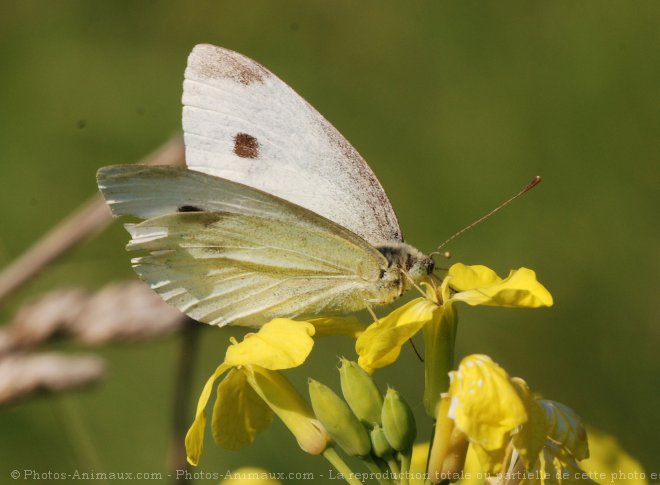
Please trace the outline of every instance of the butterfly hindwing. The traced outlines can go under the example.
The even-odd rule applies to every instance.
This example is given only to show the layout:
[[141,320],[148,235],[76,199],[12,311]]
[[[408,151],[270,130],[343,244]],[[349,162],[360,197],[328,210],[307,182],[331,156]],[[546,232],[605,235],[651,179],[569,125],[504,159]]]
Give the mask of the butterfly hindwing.
[[128,249],[148,251],[148,255],[133,259],[134,270],[163,298],[194,318],[207,323],[221,325],[229,323],[255,326],[279,316],[301,317],[324,313],[363,309],[379,279],[383,261],[370,251],[370,246],[357,244],[319,226],[234,213],[210,212],[190,212],[164,215],[127,227],[133,238]]

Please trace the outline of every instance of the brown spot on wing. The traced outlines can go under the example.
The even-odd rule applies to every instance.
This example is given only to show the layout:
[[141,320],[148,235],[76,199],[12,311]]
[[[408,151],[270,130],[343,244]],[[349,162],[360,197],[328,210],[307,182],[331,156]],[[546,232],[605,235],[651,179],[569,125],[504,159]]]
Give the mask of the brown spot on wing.
[[250,158],[254,159],[258,157],[259,153],[259,144],[256,138],[248,134],[244,133],[239,133],[234,136],[234,153],[242,158]]
[[230,50],[214,46],[206,45],[196,47],[189,61],[189,67],[201,77],[211,79],[231,79],[244,85],[248,85],[254,82],[262,82],[270,74],[268,70],[256,62],[242,55]]

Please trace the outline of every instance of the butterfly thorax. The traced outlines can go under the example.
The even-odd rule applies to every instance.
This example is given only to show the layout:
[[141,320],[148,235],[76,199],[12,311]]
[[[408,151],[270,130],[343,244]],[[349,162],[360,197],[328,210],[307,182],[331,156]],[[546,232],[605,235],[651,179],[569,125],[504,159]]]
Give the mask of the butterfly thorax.
[[[419,283],[428,277],[434,271],[434,262],[432,258],[424,254],[412,246],[402,242],[394,242],[381,245],[375,247],[384,255],[388,262],[388,269],[385,273],[398,273],[402,281],[402,290],[404,291],[410,287],[410,280]],[[405,277],[404,272],[411,278]],[[390,276],[386,274],[382,276]]]

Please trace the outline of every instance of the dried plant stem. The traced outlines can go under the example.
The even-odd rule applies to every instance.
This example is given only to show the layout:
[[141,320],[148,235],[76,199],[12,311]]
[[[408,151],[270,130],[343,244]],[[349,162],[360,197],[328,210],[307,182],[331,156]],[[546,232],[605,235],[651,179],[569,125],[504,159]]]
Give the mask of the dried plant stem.
[[[180,333],[181,343],[176,380],[173,398],[173,424],[170,447],[169,468],[172,473],[174,483],[178,485],[192,483],[184,474],[177,474],[177,471],[184,470],[188,467],[186,455],[185,438],[188,426],[190,397],[192,393],[192,378],[198,347],[201,325],[188,317],[182,317],[186,319]],[[177,475],[182,475],[177,480]]]
[[[54,260],[89,237],[102,231],[111,221],[111,213],[99,193],[83,203],[77,210],[60,222],[0,273],[0,302],[18,289]],[[184,148],[181,138],[178,134],[138,163],[160,165],[172,165],[183,164],[184,158]]]

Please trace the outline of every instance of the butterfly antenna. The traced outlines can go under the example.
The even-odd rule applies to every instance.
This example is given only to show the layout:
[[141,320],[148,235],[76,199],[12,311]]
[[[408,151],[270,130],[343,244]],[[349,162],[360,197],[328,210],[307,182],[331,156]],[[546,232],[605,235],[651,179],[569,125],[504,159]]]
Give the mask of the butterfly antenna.
[[[466,227],[460,230],[447,239],[432,252],[428,256],[432,256],[436,254],[441,254],[440,250],[450,242],[470,229],[474,227],[490,217],[500,210],[508,205],[516,199],[528,192],[537,185],[541,180],[541,176],[536,176],[530,183],[519,192],[486,214],[470,224]],[[445,252],[445,257],[448,257],[449,252]]]

